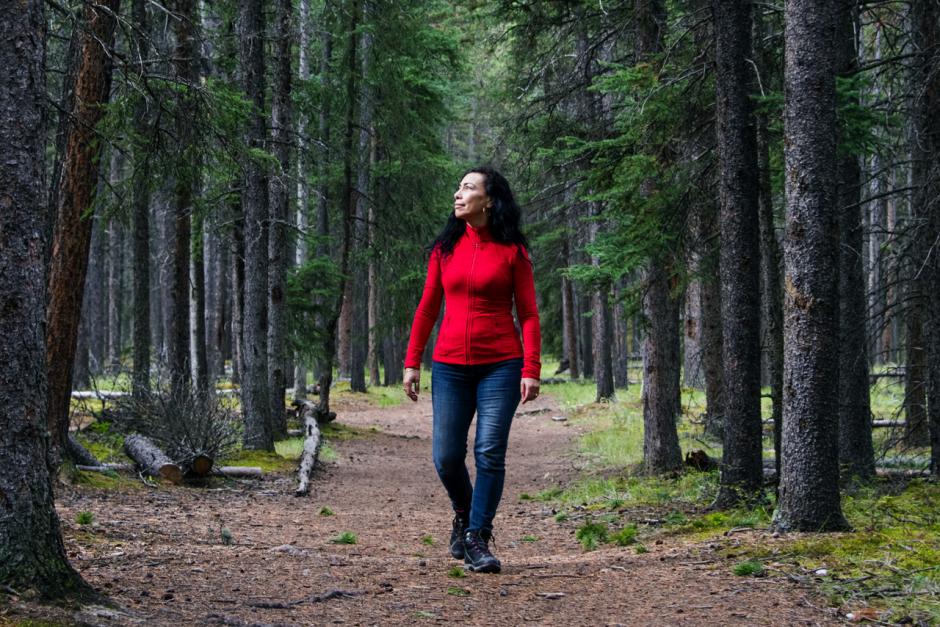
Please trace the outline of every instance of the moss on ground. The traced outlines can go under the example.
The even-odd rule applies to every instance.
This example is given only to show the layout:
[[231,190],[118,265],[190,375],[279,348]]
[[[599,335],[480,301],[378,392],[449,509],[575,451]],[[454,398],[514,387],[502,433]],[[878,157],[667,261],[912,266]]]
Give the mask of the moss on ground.
[[[774,539],[770,534],[743,534],[726,556],[736,560],[758,560],[771,575],[785,575],[814,585],[842,610],[888,623],[940,624],[940,483],[924,480],[894,482],[880,481],[870,487],[845,491],[843,508],[855,532],[835,534],[793,534]],[[712,539],[735,529],[769,528],[773,508],[772,495],[761,508],[710,511],[718,488],[718,474],[687,471],[671,478],[641,477],[636,472],[642,459],[642,410],[637,387],[618,392],[617,401],[594,404],[594,386],[590,383],[568,382],[543,386],[564,408],[571,423],[587,431],[577,440],[577,454],[588,462],[586,470],[594,474],[566,486],[553,486],[518,498],[551,503],[557,512],[555,520],[576,529],[585,525],[608,525],[612,528],[632,529],[623,538],[646,542],[657,536],[672,535],[694,540]],[[683,415],[678,426],[682,450],[703,449],[713,458],[721,458],[721,446],[703,437],[699,413],[705,408],[701,391],[683,389]],[[871,388],[873,413],[879,418],[903,419],[901,386],[895,380],[887,380]],[[924,467],[925,448],[886,458],[887,465]],[[879,450],[887,451],[893,436],[888,429],[875,429],[875,443]],[[764,455],[772,460],[773,446],[769,431],[765,430]],[[769,399],[761,401],[765,418],[770,416]]]

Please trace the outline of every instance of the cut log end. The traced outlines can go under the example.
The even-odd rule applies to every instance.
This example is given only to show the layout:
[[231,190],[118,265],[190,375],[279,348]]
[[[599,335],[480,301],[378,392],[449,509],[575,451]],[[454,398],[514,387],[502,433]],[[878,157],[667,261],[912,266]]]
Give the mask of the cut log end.
[[206,455],[197,455],[192,461],[190,468],[191,473],[200,477],[205,477],[211,472],[214,462],[212,458]]

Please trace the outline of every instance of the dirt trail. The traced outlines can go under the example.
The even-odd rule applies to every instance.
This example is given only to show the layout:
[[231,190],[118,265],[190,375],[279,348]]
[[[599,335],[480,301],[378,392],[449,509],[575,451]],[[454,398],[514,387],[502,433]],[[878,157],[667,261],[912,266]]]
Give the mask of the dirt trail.
[[[839,622],[808,591],[780,578],[736,578],[708,546],[671,540],[649,545],[650,553],[638,554],[632,548],[607,547],[585,554],[573,536],[577,521],[556,522],[544,503],[517,500],[521,492],[533,493],[575,476],[570,448],[577,428],[550,418],[560,412],[548,396],[522,409],[545,411],[518,415],[512,431],[504,500],[496,520],[496,553],[505,566],[501,575],[448,576],[456,562],[446,552],[451,514],[430,460],[430,404],[426,393],[418,404],[386,409],[341,409],[339,421],[355,427],[378,427],[375,433],[332,444],[338,454],[315,478],[310,498],[292,497],[293,477],[271,475],[260,482],[235,482],[217,489],[161,487],[116,493],[82,489],[60,497],[68,553],[85,578],[112,598],[121,610],[87,609],[81,618],[92,624],[209,625],[385,625],[435,623],[514,625],[525,623],[552,625],[813,625]],[[73,523],[77,511],[93,511],[97,526],[90,532]],[[334,544],[329,540],[347,530],[359,536],[357,544]],[[221,543],[220,528],[231,529],[232,544]],[[332,516],[319,515],[325,505],[336,513]]]

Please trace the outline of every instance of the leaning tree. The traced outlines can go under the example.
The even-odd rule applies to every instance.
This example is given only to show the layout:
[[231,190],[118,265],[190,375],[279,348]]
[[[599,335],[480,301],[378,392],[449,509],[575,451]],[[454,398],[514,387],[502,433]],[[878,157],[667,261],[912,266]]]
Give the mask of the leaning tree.
[[47,389],[45,329],[44,204],[45,17],[43,0],[28,0],[0,17],[0,61],[6,69],[0,89],[0,144],[6,147],[0,170],[0,309],[0,495],[0,586],[17,590],[34,589],[49,597],[89,590],[80,577],[68,564],[53,501],[52,478],[50,472],[50,440],[46,427]]

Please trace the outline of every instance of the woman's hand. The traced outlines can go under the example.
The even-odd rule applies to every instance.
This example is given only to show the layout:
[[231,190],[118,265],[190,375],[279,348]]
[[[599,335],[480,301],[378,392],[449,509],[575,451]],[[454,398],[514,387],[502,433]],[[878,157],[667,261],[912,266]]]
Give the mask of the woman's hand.
[[520,384],[521,402],[523,404],[538,397],[540,385],[540,380],[532,378],[522,378]]
[[413,401],[417,401],[418,397],[420,377],[420,370],[413,368],[405,368],[403,379],[404,390],[406,395]]

